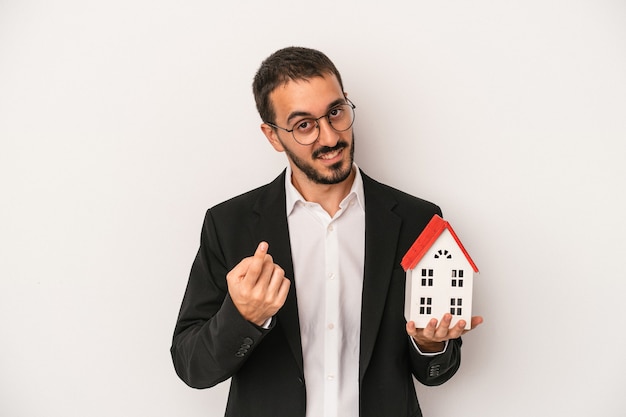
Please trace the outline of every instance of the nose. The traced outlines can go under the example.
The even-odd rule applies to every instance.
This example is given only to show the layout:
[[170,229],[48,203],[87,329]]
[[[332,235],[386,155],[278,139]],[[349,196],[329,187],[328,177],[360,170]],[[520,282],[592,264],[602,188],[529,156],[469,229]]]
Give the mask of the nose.
[[317,125],[319,130],[318,142],[321,146],[334,147],[338,143],[339,139],[339,133],[331,127],[330,123],[326,117],[322,117],[317,121]]

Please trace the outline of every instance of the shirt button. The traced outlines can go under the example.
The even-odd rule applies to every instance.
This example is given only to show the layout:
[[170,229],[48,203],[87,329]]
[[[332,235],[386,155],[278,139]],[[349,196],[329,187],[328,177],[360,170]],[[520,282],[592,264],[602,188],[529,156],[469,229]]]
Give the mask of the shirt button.
[[331,225],[328,226],[328,231],[331,232],[334,230],[333,226]]
[[334,380],[334,375],[329,375],[328,374],[327,379],[330,381]]
[[333,323],[329,323],[331,324],[327,324],[329,325],[327,326],[329,330],[330,330],[334,329],[334,325]]
[[335,278],[335,277],[334,273],[330,273],[328,276],[330,280],[334,280]]

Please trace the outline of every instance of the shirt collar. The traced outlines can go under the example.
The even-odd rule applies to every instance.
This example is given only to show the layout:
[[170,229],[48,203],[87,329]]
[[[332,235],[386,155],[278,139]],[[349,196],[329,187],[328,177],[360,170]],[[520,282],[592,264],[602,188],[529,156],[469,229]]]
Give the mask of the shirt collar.
[[[300,193],[294,186],[291,180],[292,172],[291,166],[287,164],[285,179],[286,201],[286,212],[288,217],[291,214],[295,206],[298,202],[305,203],[306,201]],[[340,206],[343,206],[352,199],[355,198],[363,211],[365,208],[365,202],[362,177],[359,169],[355,162],[353,165],[353,169],[355,169],[356,174],[351,188],[347,196],[341,201]]]

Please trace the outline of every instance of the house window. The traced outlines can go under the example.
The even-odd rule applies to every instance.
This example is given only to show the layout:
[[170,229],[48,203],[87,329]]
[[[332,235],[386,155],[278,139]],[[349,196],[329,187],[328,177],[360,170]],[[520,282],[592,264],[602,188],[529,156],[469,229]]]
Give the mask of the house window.
[[450,313],[453,315],[462,315],[462,299],[460,298],[451,298],[450,303]]
[[452,270],[452,279],[451,283],[452,287],[463,287],[464,275],[464,271],[462,270]]
[[421,272],[422,279],[421,280],[421,285],[424,286],[428,286],[432,287],[433,285],[433,278],[434,273],[433,269],[422,269]]
[[420,300],[420,314],[431,314],[432,310],[432,298],[430,297],[421,297]]
[[434,257],[435,259],[439,259],[441,257],[448,259],[452,259],[452,254],[447,250],[439,250],[435,253]]

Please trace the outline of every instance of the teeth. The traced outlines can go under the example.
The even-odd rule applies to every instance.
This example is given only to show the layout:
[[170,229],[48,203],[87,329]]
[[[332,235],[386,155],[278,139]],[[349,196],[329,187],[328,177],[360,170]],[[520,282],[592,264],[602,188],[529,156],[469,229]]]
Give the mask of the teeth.
[[327,159],[325,160],[331,159],[335,157],[339,154],[339,150],[337,150],[337,151],[321,155],[320,154],[320,159]]

